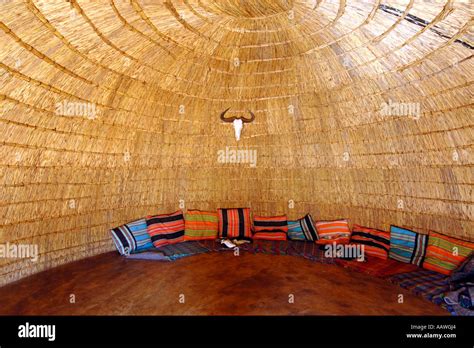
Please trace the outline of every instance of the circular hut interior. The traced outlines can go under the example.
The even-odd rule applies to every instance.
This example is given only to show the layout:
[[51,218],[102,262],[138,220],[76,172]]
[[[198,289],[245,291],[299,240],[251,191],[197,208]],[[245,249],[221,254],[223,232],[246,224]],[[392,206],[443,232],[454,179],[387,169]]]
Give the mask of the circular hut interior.
[[[473,5],[467,0],[0,0],[0,315],[451,315],[444,301],[452,274],[473,257],[474,227]],[[213,219],[205,228],[215,232],[214,238],[187,237],[191,218]],[[426,295],[417,279],[432,276],[447,289]],[[402,236],[414,236],[415,244],[406,260],[397,247]],[[138,220],[145,225],[141,234],[132,231]],[[364,251],[363,261],[345,253]],[[290,239],[295,225],[303,238]],[[451,244],[463,252],[450,255]],[[285,224],[281,229],[268,228],[278,225],[282,216]],[[151,243],[145,251],[137,251],[144,242]],[[181,218],[179,227],[166,225]]]

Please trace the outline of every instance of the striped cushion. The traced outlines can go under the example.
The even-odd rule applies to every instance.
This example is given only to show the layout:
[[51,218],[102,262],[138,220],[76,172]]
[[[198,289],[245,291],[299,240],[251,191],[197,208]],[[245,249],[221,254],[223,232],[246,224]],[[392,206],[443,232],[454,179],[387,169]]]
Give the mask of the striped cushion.
[[335,220],[331,221],[320,221],[316,222],[316,228],[319,239],[316,244],[330,244],[334,243],[343,244],[348,244],[350,239],[351,233],[347,220]]
[[204,211],[194,210],[188,210],[186,214],[185,225],[185,234],[184,239],[185,241],[194,240],[208,240],[217,239],[218,235],[218,221],[219,221],[217,212]]
[[153,243],[156,248],[166,245],[178,243],[184,241],[185,226],[183,212],[180,210],[170,214],[163,214],[147,217],[147,229]]
[[222,209],[218,209],[219,219],[219,235],[224,238],[251,238],[251,227],[250,208],[236,208]]
[[386,260],[388,259],[388,255],[390,247],[390,233],[386,231],[365,227],[355,224],[353,227],[351,237],[351,243],[360,244],[364,245],[364,250],[366,255],[372,256]]
[[459,266],[463,263],[474,249],[474,243],[461,240],[433,232],[430,232],[426,253],[426,257],[423,263],[423,268],[447,275],[449,275]]
[[401,262],[410,263],[421,266],[425,257],[428,236],[406,229],[395,226],[392,225],[390,229],[390,246],[389,257]]
[[316,230],[311,216],[312,215],[308,214],[301,219],[294,221],[288,221],[288,238],[291,240],[312,241],[316,241],[318,238]]
[[262,232],[270,232],[274,231],[287,233],[288,229],[287,218],[285,214],[281,216],[268,217],[260,216],[254,216],[254,229],[255,233]]
[[121,255],[126,255],[132,253],[140,252],[149,249],[153,247],[153,245],[149,235],[147,232],[147,224],[145,219],[140,219],[115,228],[111,230],[112,238],[117,249]]
[[274,240],[283,241],[287,240],[287,233],[284,231],[273,230],[275,231],[265,232],[258,232],[253,235],[253,239],[256,240]]
[[296,220],[294,221],[288,221],[288,239],[292,240],[296,240],[305,241],[306,239],[300,223],[300,220]]

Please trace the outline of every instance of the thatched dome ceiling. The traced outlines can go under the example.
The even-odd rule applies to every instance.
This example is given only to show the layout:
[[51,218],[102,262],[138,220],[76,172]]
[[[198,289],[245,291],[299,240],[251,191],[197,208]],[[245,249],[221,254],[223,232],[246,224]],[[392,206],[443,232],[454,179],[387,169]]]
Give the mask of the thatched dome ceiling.
[[[385,229],[391,224],[403,225],[425,233],[434,230],[474,241],[473,170],[473,42],[472,27],[473,9],[469,1],[297,0],[166,0],[76,0],[4,0],[0,2],[0,134],[0,243],[39,243],[41,256],[37,264],[27,260],[0,259],[0,284],[49,267],[112,249],[108,228],[148,214],[177,210],[181,202],[186,208],[209,209],[234,206],[250,206],[256,214],[287,214],[291,219],[310,212],[315,219],[349,218],[352,222]],[[257,166],[218,162],[217,151],[234,148],[257,150]],[[253,123],[245,124],[240,142],[235,141],[232,125],[219,121],[219,114],[230,106],[233,117],[251,110],[257,115]],[[382,112],[385,103],[392,109],[390,114]]]

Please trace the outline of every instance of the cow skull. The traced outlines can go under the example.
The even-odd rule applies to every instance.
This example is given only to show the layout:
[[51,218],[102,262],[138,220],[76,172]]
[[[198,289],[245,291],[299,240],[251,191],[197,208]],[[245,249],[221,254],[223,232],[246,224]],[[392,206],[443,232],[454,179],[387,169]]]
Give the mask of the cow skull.
[[225,122],[232,123],[234,128],[235,136],[236,140],[239,141],[240,139],[241,132],[243,128],[243,123],[248,123],[252,122],[255,118],[255,117],[254,113],[249,110],[247,111],[249,112],[251,116],[250,118],[240,117],[231,117],[225,118],[225,116],[226,112],[231,108],[229,108],[222,112],[220,117],[223,122]]

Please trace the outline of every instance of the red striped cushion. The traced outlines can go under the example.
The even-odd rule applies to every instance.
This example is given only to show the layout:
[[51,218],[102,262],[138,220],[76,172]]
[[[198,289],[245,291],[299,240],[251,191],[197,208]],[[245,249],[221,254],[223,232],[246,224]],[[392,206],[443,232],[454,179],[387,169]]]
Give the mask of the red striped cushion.
[[268,232],[258,232],[253,235],[253,239],[256,240],[270,240],[283,241],[287,240],[287,233],[283,231],[272,231]]
[[315,242],[318,244],[331,244],[335,242],[339,244],[348,244],[350,239],[351,232],[349,228],[348,221],[344,219],[342,220],[324,221],[320,221],[316,222],[316,227],[319,240]]
[[219,236],[223,238],[251,238],[251,227],[250,208],[218,208],[219,220]]
[[163,214],[147,217],[147,231],[150,236],[154,246],[157,248],[166,245],[178,243],[184,241],[185,225],[183,211],[179,210],[170,214]]
[[257,232],[268,232],[275,231],[284,232],[288,232],[288,227],[287,216],[285,215],[270,217],[259,216],[255,215],[254,218],[254,230],[257,234]]
[[353,227],[351,237],[351,243],[359,244],[364,245],[364,251],[366,255],[372,256],[386,260],[388,259],[388,255],[390,247],[390,233],[386,231],[365,227],[355,224]]

